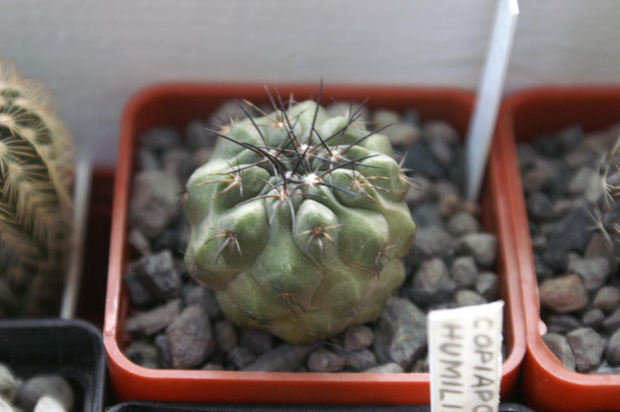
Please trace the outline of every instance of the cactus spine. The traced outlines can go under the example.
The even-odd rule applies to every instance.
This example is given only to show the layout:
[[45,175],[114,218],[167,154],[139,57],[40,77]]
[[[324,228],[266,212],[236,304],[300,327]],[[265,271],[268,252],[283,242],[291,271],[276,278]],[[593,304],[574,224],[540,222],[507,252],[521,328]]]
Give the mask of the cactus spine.
[[[289,342],[298,344],[319,340],[341,332],[349,326],[374,320],[378,317],[387,298],[402,284],[405,276],[403,258],[409,251],[416,230],[404,198],[411,182],[393,158],[390,141],[377,130],[369,131],[358,121],[361,111],[330,118],[320,106],[320,92],[318,102],[284,103],[279,95],[271,99],[274,113],[268,114],[248,103],[241,106],[248,116],[245,120],[230,125],[220,132],[210,131],[220,137],[211,160],[195,171],[187,184],[185,208],[191,227],[191,236],[186,255],[188,271],[199,283],[214,290],[223,311],[229,319],[240,325],[265,329]],[[251,118],[249,110],[256,110],[262,117]]]
[[11,316],[56,316],[65,271],[71,222],[71,202],[70,189],[72,185],[73,157],[72,137],[59,121],[52,108],[47,94],[34,82],[21,78],[12,66],[0,60],[0,317]]
[[602,187],[603,187],[603,201],[596,212],[597,216],[597,224],[607,243],[614,253],[617,259],[620,259],[620,204],[617,202],[620,197],[620,135],[612,145],[612,147],[602,156],[600,171]]

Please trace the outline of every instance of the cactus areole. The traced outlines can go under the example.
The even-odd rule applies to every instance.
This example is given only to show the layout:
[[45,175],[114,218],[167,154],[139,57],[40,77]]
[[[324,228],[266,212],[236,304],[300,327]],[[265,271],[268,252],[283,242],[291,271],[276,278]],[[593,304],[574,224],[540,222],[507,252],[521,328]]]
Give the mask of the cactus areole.
[[[247,102],[243,108],[248,117],[225,127],[220,132],[210,131],[219,137],[212,159],[196,170],[187,183],[185,210],[191,225],[191,236],[186,255],[187,272],[199,283],[213,290],[225,315],[238,325],[264,329],[291,343],[300,344],[320,340],[341,332],[350,326],[375,320],[379,316],[385,302],[403,282],[405,277],[403,258],[408,252],[414,237],[415,227],[404,199],[411,183],[405,172],[393,158],[390,142],[379,130],[369,132],[360,121],[360,110],[347,116],[328,117],[320,102],[284,103],[278,95],[279,104],[273,103],[275,113],[267,114]],[[260,113],[261,117],[251,117],[250,111]]]

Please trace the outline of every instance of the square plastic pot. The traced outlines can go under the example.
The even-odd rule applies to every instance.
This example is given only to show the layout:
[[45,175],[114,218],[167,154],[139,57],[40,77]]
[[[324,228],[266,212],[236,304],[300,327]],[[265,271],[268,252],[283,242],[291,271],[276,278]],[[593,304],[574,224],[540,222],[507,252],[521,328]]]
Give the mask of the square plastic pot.
[[[115,406],[107,410],[107,412],[286,412],[290,411],[301,412],[431,412],[430,406],[424,405],[357,405],[353,406],[341,405],[323,405],[319,406],[305,405],[228,405],[221,404],[217,405],[167,403],[149,402],[141,402],[129,402]],[[499,412],[533,412],[529,408],[516,404],[500,404],[499,408]]]
[[500,111],[493,148],[495,155],[491,159],[490,168],[503,168],[503,183],[512,206],[510,213],[514,230],[525,315],[527,350],[522,373],[523,403],[542,411],[620,410],[620,375],[583,374],[567,370],[543,343],[541,331],[545,331],[540,319],[540,303],[530,234],[516,147],[516,142],[532,141],[538,137],[555,133],[566,127],[577,124],[581,125],[586,132],[604,129],[620,120],[620,88],[584,87],[580,88],[540,88],[520,92],[505,99]]
[[[117,396],[121,401],[141,399],[148,400],[194,402],[259,403],[283,403],[428,404],[430,400],[430,378],[428,373],[378,374],[354,373],[291,373],[177,370],[149,370],[133,363],[122,353],[130,338],[123,330],[129,307],[128,293],[122,277],[125,267],[131,258],[127,240],[128,212],[135,153],[140,135],[151,127],[172,126],[182,129],[190,119],[204,118],[226,100],[233,98],[244,98],[260,104],[268,101],[263,85],[190,84],[166,84],[149,88],[135,95],[124,109],[115,186],[104,336],[112,382]],[[495,233],[499,240],[497,271],[500,277],[500,298],[505,301],[504,334],[508,356],[503,364],[501,389],[502,399],[509,399],[514,389],[520,364],[525,352],[524,329],[513,242],[506,211],[510,207],[499,183],[497,167],[489,170],[481,200],[483,223],[487,231]],[[322,92],[325,99],[361,101],[370,97],[369,108],[384,108],[402,111],[410,107],[418,110],[422,120],[443,119],[454,125],[462,135],[466,131],[474,101],[472,93],[450,89],[432,89],[326,86]],[[317,86],[278,86],[283,95],[294,94],[298,99],[317,95]]]
[[86,412],[99,412],[103,410],[104,402],[105,367],[106,363],[101,334],[95,327],[83,321],[47,319],[45,320],[8,320],[0,321],[0,362],[4,363],[22,380],[38,374],[59,374],[67,380],[74,390],[75,402],[74,410]]

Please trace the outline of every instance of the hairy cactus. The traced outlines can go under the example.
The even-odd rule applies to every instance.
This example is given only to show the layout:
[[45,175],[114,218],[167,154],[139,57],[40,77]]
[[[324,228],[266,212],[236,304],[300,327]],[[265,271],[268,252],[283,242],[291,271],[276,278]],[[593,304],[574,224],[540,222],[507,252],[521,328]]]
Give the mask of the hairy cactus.
[[[378,317],[387,298],[402,284],[405,276],[403,258],[408,252],[414,237],[415,227],[404,199],[411,182],[404,171],[392,157],[392,149],[388,139],[377,130],[370,132],[359,122],[360,110],[347,116],[328,117],[321,107],[320,100],[285,105],[281,98],[271,99],[274,111],[270,116],[246,101],[246,119],[227,126],[221,132],[209,131],[220,137],[210,161],[195,171],[187,184],[185,208],[191,227],[191,236],[185,258],[188,271],[197,282],[214,290],[224,314],[238,325],[265,329],[287,341],[298,344],[319,340],[341,332],[351,325],[372,321]],[[261,117],[251,118],[249,110],[260,112]]]
[[65,272],[68,236],[70,228],[71,202],[69,191],[72,181],[72,167],[73,149],[71,137],[51,110],[47,95],[37,84],[20,78],[14,68],[0,61],[0,317],[25,315],[30,316],[56,315]]
[[617,258],[620,258],[620,203],[617,202],[620,197],[620,137],[618,137],[611,148],[604,154],[601,160],[600,172],[603,191],[603,199],[595,211],[597,225],[611,249],[612,249]]

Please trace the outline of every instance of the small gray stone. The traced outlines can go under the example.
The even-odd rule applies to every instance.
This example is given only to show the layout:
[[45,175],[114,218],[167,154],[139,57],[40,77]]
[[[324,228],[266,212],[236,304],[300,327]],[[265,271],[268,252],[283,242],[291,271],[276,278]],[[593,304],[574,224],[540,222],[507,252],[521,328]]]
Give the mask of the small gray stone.
[[532,235],[532,247],[535,254],[536,254],[540,253],[545,251],[547,241],[545,235],[541,233],[537,233],[539,234]]
[[420,115],[418,111],[412,108],[408,108],[410,109],[406,109],[402,116],[402,121],[416,126],[420,126]]
[[439,120],[431,120],[424,123],[422,127],[422,134],[425,141],[440,140],[444,141],[452,145],[456,145],[460,144],[459,134],[451,124],[445,121]]
[[460,197],[460,193],[458,187],[452,182],[448,180],[440,180],[435,183],[434,187],[434,191],[437,199],[441,199],[447,197]]
[[256,360],[256,356],[249,348],[241,347],[234,347],[226,354],[226,359],[237,371],[242,369]]
[[613,333],[619,329],[620,329],[620,308],[618,308],[608,316],[603,323],[604,328],[610,333]]
[[555,333],[548,333],[542,337],[543,340],[547,346],[551,351],[562,363],[566,368],[572,371],[576,370],[575,358],[567,338],[561,334]]
[[582,167],[575,174],[570,181],[567,188],[567,193],[571,196],[582,196],[585,192],[588,186],[592,180],[592,176],[598,176],[598,172],[589,167]]
[[346,331],[344,339],[344,348],[349,351],[359,351],[366,348],[370,347],[374,341],[374,334],[373,330],[369,327],[364,325],[358,325],[351,327]]
[[605,354],[605,358],[611,365],[616,366],[620,366],[620,330],[618,330],[610,337]]
[[416,233],[416,240],[419,237],[419,233],[423,230],[428,228],[435,227],[441,228],[443,225],[443,220],[435,203],[426,202],[416,206],[411,209],[411,215],[418,228],[418,233]]
[[526,201],[526,205],[528,216],[531,219],[538,222],[552,219],[554,216],[552,203],[548,196],[543,193],[539,191],[535,191],[528,195]]
[[409,372],[416,373],[428,373],[429,371],[428,357],[425,358],[421,359],[420,359],[416,361],[410,369]]
[[403,369],[407,369],[411,364],[425,353],[427,336],[426,331],[426,315],[407,299],[391,298],[385,306],[379,321],[375,334],[374,351],[380,363],[388,363],[393,362],[399,364]]
[[136,274],[138,279],[145,289],[157,298],[165,300],[178,296],[181,286],[181,281],[180,276],[176,269],[172,254],[168,249],[159,253],[142,258],[134,262],[130,266],[130,271]]
[[465,212],[459,212],[450,217],[447,226],[448,231],[453,235],[459,237],[469,234],[478,232],[480,229],[480,225],[478,221],[474,216],[469,213]]
[[585,312],[582,317],[582,322],[584,326],[590,327],[594,329],[597,329],[603,326],[603,323],[605,319],[605,315],[601,309],[597,308],[593,308]]
[[217,139],[212,134],[210,135],[206,130],[206,125],[202,120],[195,119],[188,123],[185,128],[185,140],[188,148],[192,151],[196,151],[204,148],[213,147]]
[[593,372],[590,373],[595,374],[620,374],[620,366],[613,366],[609,365],[609,363],[605,361],[603,361],[599,367]]
[[531,144],[518,142],[516,146],[517,150],[517,154],[519,163],[519,167],[522,172],[524,172],[534,167],[535,167],[536,161],[539,157],[538,152],[533,148]]
[[499,280],[498,275],[492,272],[487,271],[479,274],[475,285],[475,289],[477,293],[478,293],[489,302],[497,299],[499,294]]
[[409,189],[405,198],[405,201],[409,207],[412,207],[431,200],[433,199],[434,195],[433,185],[432,182],[423,176],[417,175],[414,179],[416,183],[414,188]]
[[196,169],[197,168],[205,164],[212,158],[213,154],[213,149],[199,149],[192,154],[192,159],[193,165]]
[[181,312],[182,304],[180,299],[176,299],[148,311],[137,314],[130,317],[126,320],[125,328],[127,332],[147,336],[153,335],[167,328]]
[[462,256],[455,259],[450,270],[450,276],[457,287],[470,287],[475,284],[478,276],[478,271],[473,257],[469,256]]
[[573,274],[546,280],[539,287],[539,293],[541,306],[555,313],[564,313],[576,311],[584,309],[587,305],[589,300],[589,295],[585,288],[581,279],[578,275]]
[[[376,128],[386,127],[387,126],[401,121],[401,115],[397,111],[386,109],[378,109],[373,112],[373,122]],[[338,107],[338,110],[342,110],[342,107]],[[342,116],[342,113],[338,114]]]
[[375,353],[368,349],[362,349],[362,350],[351,352],[342,352],[340,356],[343,356],[345,360],[345,369],[349,370],[358,371],[362,371],[377,365]]
[[37,402],[33,411],[34,412],[69,412],[69,409],[64,406],[60,401],[55,398],[51,396],[45,396],[41,397]]
[[220,371],[224,370],[224,366],[218,363],[215,363],[209,362],[207,363],[201,367],[201,370],[210,371]]
[[604,338],[591,328],[579,328],[567,334],[567,338],[573,352],[575,358],[576,368],[577,372],[587,373],[596,369],[600,364],[604,350],[605,350],[606,342]]
[[132,272],[128,272],[123,276],[126,285],[128,289],[131,302],[134,307],[138,308],[142,308],[150,306],[156,300],[154,295],[149,292],[140,281],[137,274]]
[[417,141],[411,145],[407,156],[404,162],[404,167],[414,170],[415,172],[434,180],[442,179],[446,177],[446,171],[442,166],[435,158],[430,151],[424,141]]
[[559,144],[562,151],[565,152],[569,151],[579,146],[583,142],[584,138],[584,132],[581,126],[575,125],[566,128],[559,133],[558,138]]
[[194,305],[186,308],[184,310],[166,330],[166,334],[169,340],[174,369],[187,369],[195,367],[203,363],[207,357],[214,353],[216,347],[208,317],[204,309],[198,305]]
[[157,347],[150,342],[139,340],[134,340],[125,350],[125,356],[133,362],[143,367],[151,369],[157,369],[160,367],[158,351]]
[[557,315],[551,314],[546,316],[545,321],[547,327],[548,333],[556,333],[565,334],[582,326],[581,321],[574,316],[566,314],[562,315]]
[[552,214],[556,220],[561,218],[578,208],[582,208],[588,206],[587,200],[581,197],[572,199],[566,198],[561,198],[555,201],[552,206]]
[[258,371],[281,372],[294,372],[303,366],[309,354],[320,347],[319,343],[308,345],[297,345],[283,344],[258,357],[255,361],[243,368],[244,371]]
[[454,282],[450,279],[446,265],[441,259],[436,258],[425,261],[415,273],[412,281],[411,298],[413,302],[422,307],[426,307],[432,304],[448,301],[452,299],[455,288]]
[[4,364],[0,363],[0,398],[4,397],[8,399],[8,400],[12,400],[15,394],[20,383],[18,379],[17,380],[12,371]]
[[249,349],[258,356],[263,355],[263,354],[272,350],[274,345],[273,336],[265,330],[250,328],[240,328],[240,345]]
[[454,152],[452,148],[451,144],[444,140],[438,139],[427,140],[427,147],[431,153],[435,158],[444,168],[448,168],[452,163],[454,159]]
[[135,229],[131,229],[128,235],[128,239],[127,239],[131,246],[135,248],[139,252],[142,257],[148,256],[152,253],[151,248],[150,241],[144,236],[140,230],[133,228]]
[[191,153],[186,148],[175,148],[165,151],[162,156],[163,169],[167,172],[175,175],[179,178],[181,182],[187,181],[193,172],[194,170],[194,166]]
[[554,270],[551,267],[540,255],[536,254],[534,257],[535,270],[539,283],[541,283],[545,280],[554,276],[555,274]]
[[237,335],[235,327],[233,323],[228,320],[223,320],[216,323],[213,328],[215,340],[217,344],[217,348],[223,353],[227,353],[234,348],[237,347]]
[[326,349],[322,348],[310,354],[307,363],[307,367],[310,372],[336,372],[340,371],[344,368],[345,362],[344,357],[338,355]]
[[25,381],[19,388],[15,398],[16,404],[28,410],[33,410],[39,399],[44,396],[49,396],[55,398],[65,409],[70,410],[73,408],[74,400],[74,395],[70,385],[64,378],[58,375],[37,375]]
[[420,264],[430,258],[441,257],[450,251],[454,245],[454,240],[450,235],[440,228],[435,226],[419,229],[413,244],[410,256],[413,260],[413,263]]
[[139,171],[151,171],[160,170],[161,166],[159,162],[158,157],[153,151],[146,148],[139,148],[136,153],[138,166]]
[[597,291],[593,300],[593,305],[597,308],[601,309],[604,313],[610,313],[620,306],[620,288],[616,286],[604,286]]
[[154,239],[172,220],[177,211],[178,207],[179,195],[182,189],[179,179],[175,174],[163,171],[145,171],[137,173],[134,177],[130,205],[129,219],[132,226],[138,228],[148,239]]
[[220,316],[221,310],[213,291],[204,287],[197,285],[190,285],[183,287],[183,297],[186,306],[199,305],[203,307],[210,320],[216,319]]
[[170,343],[167,336],[164,334],[158,334],[154,340],[154,344],[157,349],[159,356],[159,362],[161,367],[167,369],[172,368],[173,364],[170,346]]
[[602,258],[606,258],[610,264],[610,269],[611,273],[615,273],[618,269],[618,260],[615,255],[613,251],[606,240],[602,234],[597,232],[593,234],[589,242],[584,255],[586,259],[595,258],[599,257]]
[[388,137],[393,146],[402,147],[409,147],[420,139],[420,131],[418,127],[414,125],[408,123],[402,122],[397,122],[388,127],[381,132]]
[[497,253],[497,240],[494,235],[486,233],[476,233],[472,234],[469,234],[461,238],[458,242],[457,252],[472,255],[478,265],[484,268],[493,268],[495,264]]
[[536,159],[534,162],[534,167],[522,174],[522,182],[525,193],[529,193],[544,189],[552,183],[554,179],[554,171],[543,159]]
[[566,257],[568,252],[574,252],[583,253],[588,243],[593,232],[591,229],[593,223],[591,217],[587,211],[583,209],[576,209],[554,224],[552,229],[547,238],[547,247],[544,256],[546,262],[553,268],[557,270],[564,270],[567,263]]
[[139,137],[141,147],[158,152],[162,152],[166,150],[180,146],[181,142],[180,137],[177,131],[171,128],[165,128],[152,128],[150,129]]
[[569,262],[568,267],[568,272],[577,274],[581,276],[584,282],[584,287],[590,292],[600,288],[604,285],[611,272],[609,261],[603,257],[597,257],[599,258],[583,259],[576,259]]
[[404,373],[404,370],[399,364],[392,362],[386,364],[370,368],[364,371],[364,373]]
[[479,305],[487,303],[486,299],[481,296],[477,293],[471,290],[467,289],[461,289],[456,292],[455,297],[456,306],[461,307],[472,306]]

